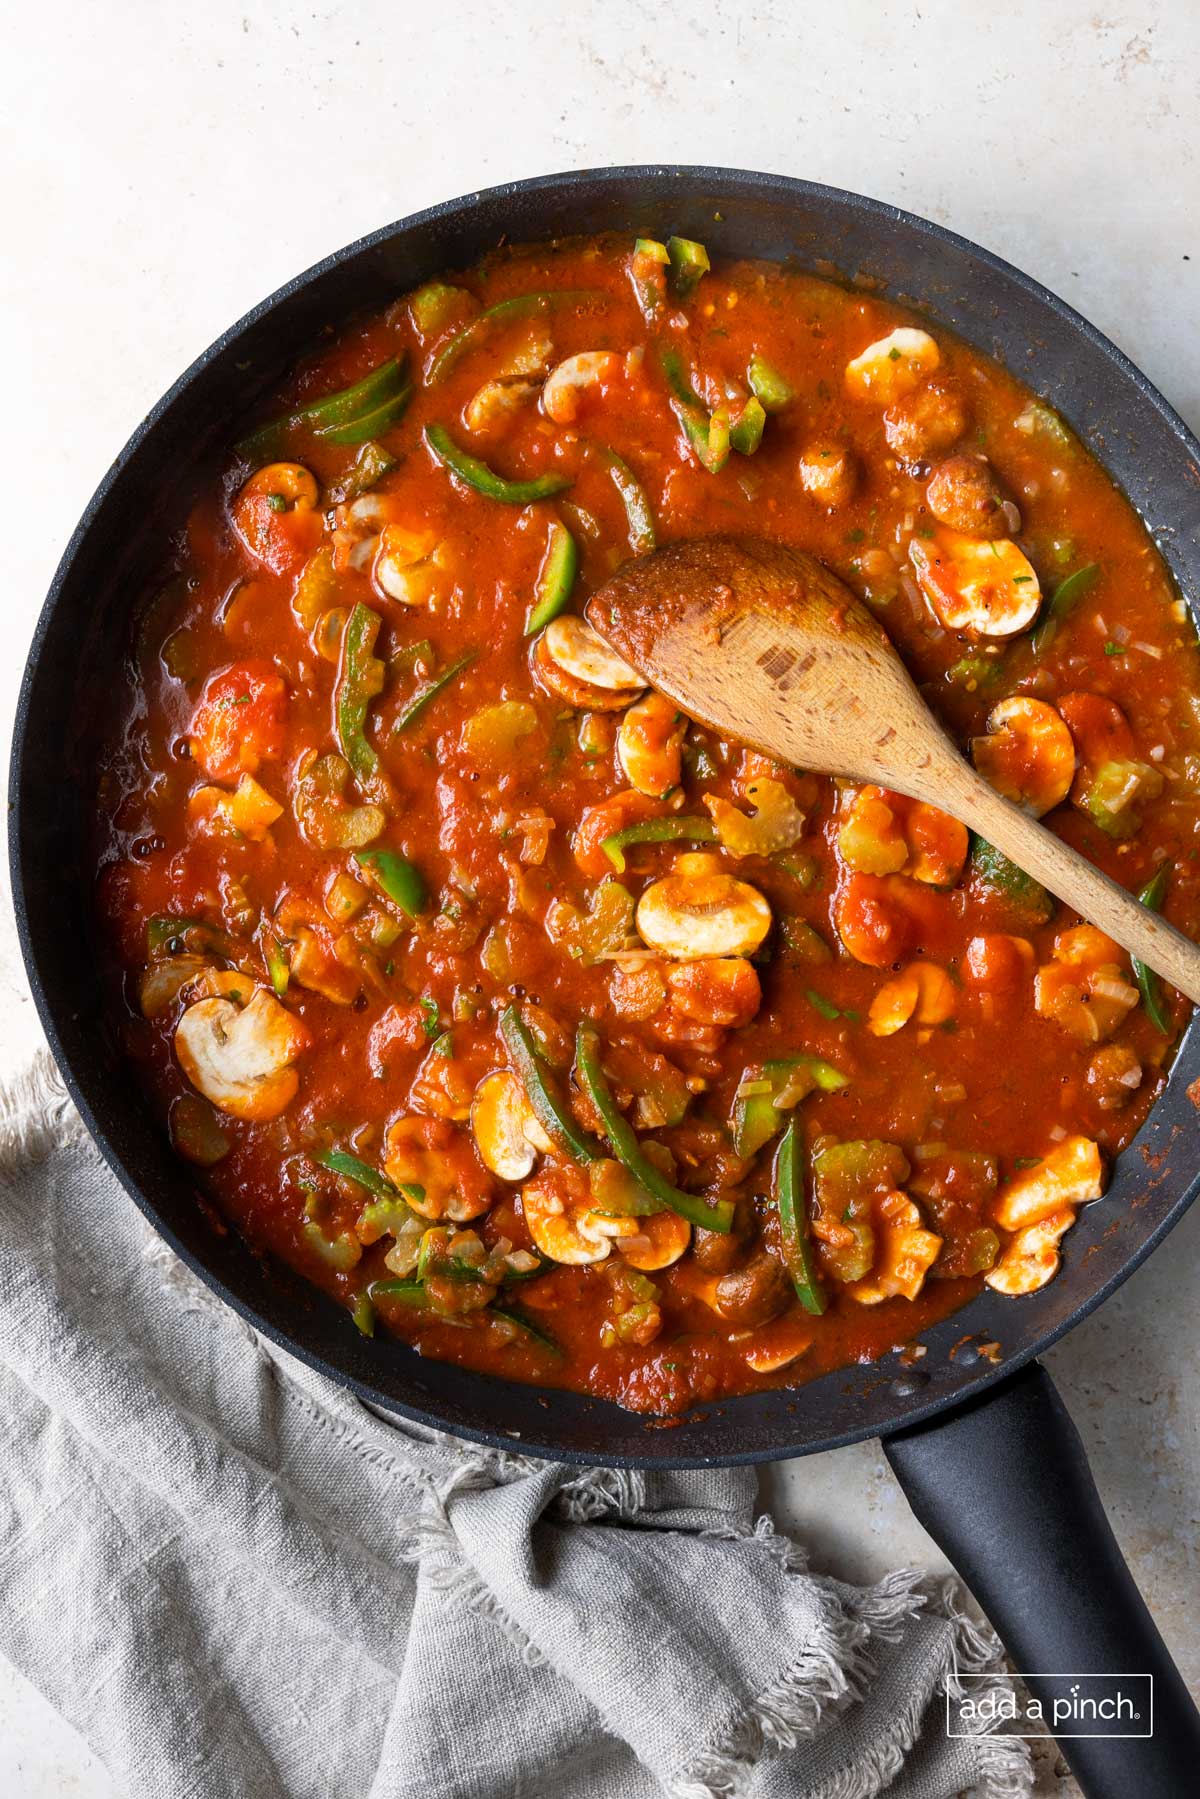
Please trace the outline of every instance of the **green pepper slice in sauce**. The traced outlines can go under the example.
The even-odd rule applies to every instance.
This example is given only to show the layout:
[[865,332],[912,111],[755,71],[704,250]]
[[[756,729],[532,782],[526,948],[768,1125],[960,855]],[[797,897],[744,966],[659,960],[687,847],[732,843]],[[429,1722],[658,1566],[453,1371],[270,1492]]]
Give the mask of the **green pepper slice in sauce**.
[[775,1196],[785,1257],[795,1292],[803,1307],[812,1315],[822,1315],[826,1308],[826,1299],[821,1286],[812,1239],[805,1194],[804,1159],[798,1123],[794,1118],[789,1124],[777,1152],[775,1167]]
[[511,480],[499,475],[481,460],[473,456],[454,441],[445,427],[439,424],[429,424],[424,429],[425,442],[435,459],[466,485],[485,497],[504,504],[522,505],[552,497],[572,484],[568,476],[549,474],[525,480]]
[[697,1227],[726,1234],[733,1228],[734,1206],[731,1200],[721,1200],[711,1203],[675,1187],[646,1156],[635,1133],[618,1108],[601,1066],[599,1040],[593,1028],[584,1023],[579,1026],[576,1042],[576,1065],[581,1086],[597,1112],[615,1157],[653,1197]]
[[[1153,1027],[1164,1035],[1170,1035],[1172,1028],[1171,1019],[1165,1001],[1162,982],[1157,973],[1133,956],[1132,966],[1144,1010]],[[1138,893],[1137,897],[1141,904],[1157,914],[1161,912],[1170,876],[1170,863],[1164,863]]]

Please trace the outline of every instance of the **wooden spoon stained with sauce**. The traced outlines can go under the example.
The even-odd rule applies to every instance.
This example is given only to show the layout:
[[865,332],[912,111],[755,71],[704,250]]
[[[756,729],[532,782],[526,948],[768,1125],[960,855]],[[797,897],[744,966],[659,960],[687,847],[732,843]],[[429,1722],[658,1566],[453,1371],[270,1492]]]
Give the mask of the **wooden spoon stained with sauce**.
[[848,588],[817,560],[793,548],[750,537],[717,536],[676,542],[626,564],[587,601],[587,619],[608,642],[690,717],[792,766],[888,788],[951,813],[1195,1002],[1200,1004],[1200,948],[996,791],[966,762],[927,708],[881,625]]

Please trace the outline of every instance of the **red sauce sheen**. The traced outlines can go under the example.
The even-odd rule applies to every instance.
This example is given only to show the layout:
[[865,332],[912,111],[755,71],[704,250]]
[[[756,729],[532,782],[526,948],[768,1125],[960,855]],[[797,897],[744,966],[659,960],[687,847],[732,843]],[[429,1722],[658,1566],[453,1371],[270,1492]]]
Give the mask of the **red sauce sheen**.
[[882,298],[761,263],[702,265],[690,251],[604,239],[511,250],[344,328],[282,385],[267,420],[198,494],[172,580],[146,609],[99,790],[98,887],[130,1057],[204,1196],[241,1232],[346,1303],[362,1330],[389,1329],[435,1356],[671,1416],[695,1400],[791,1382],[903,1348],[988,1281],[1019,1303],[1072,1259],[1070,1226],[1159,1094],[1187,1006],[1169,989],[1139,987],[1126,956],[930,807],[776,766],[678,718],[582,626],[583,602],[630,555],[674,538],[749,531],[813,553],[872,605],[941,719],[987,776],[1113,876],[1195,932],[1199,663],[1186,611],[1139,519],[1051,409],[993,362]]

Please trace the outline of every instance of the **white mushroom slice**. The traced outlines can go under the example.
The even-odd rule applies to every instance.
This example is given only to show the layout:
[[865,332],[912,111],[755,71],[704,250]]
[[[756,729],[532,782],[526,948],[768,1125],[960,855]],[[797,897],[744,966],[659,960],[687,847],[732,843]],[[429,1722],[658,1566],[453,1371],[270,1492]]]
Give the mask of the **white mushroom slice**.
[[1104,1188],[1104,1167],[1098,1144],[1083,1136],[1071,1136],[1054,1145],[1036,1166],[1020,1171],[1002,1189],[993,1208],[993,1218],[1003,1229],[1016,1231],[1037,1223],[1067,1207],[1074,1207],[1098,1199]]
[[846,387],[854,397],[874,402],[882,408],[890,406],[911,392],[939,367],[940,355],[936,342],[924,331],[909,327],[901,327],[871,344],[847,364],[845,376]]
[[681,857],[673,873],[647,887],[639,902],[635,918],[637,931],[649,948],[678,961],[696,961],[712,957],[749,956],[760,946],[770,928],[772,915],[768,901],[752,886],[711,867],[694,868],[689,857]]
[[973,739],[970,748],[975,767],[999,793],[1039,818],[1059,804],[1068,796],[1076,770],[1076,751],[1069,728],[1055,706],[1020,693],[1003,700],[992,709],[987,721],[987,735]]
[[146,1018],[160,1017],[169,1009],[185,987],[211,966],[204,957],[191,954],[181,954],[150,964],[140,979],[138,989],[140,1009]]
[[622,1258],[638,1270],[649,1273],[663,1269],[679,1261],[691,1244],[691,1223],[669,1210],[649,1216],[631,1219],[635,1230],[623,1235],[617,1246]]
[[537,392],[536,382],[514,378],[506,381],[490,380],[479,389],[467,406],[464,416],[468,429],[474,432],[484,432],[506,420]]
[[585,1236],[580,1226],[588,1208],[572,1209],[556,1193],[534,1182],[522,1190],[522,1208],[524,1219],[536,1247],[545,1257],[560,1264],[581,1266],[603,1261],[611,1254],[612,1239],[594,1230]]
[[555,367],[544,384],[542,392],[542,406],[547,416],[558,423],[569,423],[577,416],[579,390],[613,379],[620,371],[622,358],[615,352],[582,352],[567,358]]
[[588,1241],[632,1239],[637,1236],[642,1222],[637,1217],[602,1213],[595,1210],[586,1210],[576,1215],[575,1224],[579,1235]]
[[1061,1261],[1057,1246],[1062,1237],[1074,1222],[1075,1212],[1064,1208],[1021,1230],[1009,1240],[999,1260],[985,1276],[986,1284],[998,1292],[1011,1296],[1031,1293],[1046,1285],[1057,1272]]
[[551,661],[573,681],[611,692],[639,690],[646,685],[639,673],[613,651],[586,620],[574,615],[564,615],[551,621],[543,635],[545,651]]
[[799,1322],[795,1317],[786,1315],[757,1330],[745,1350],[745,1359],[750,1368],[761,1374],[775,1373],[797,1361],[811,1347],[813,1332],[810,1325]]
[[305,1027],[264,988],[256,988],[245,1006],[230,998],[210,997],[190,1006],[177,1025],[174,1044],[181,1067],[191,1084],[218,1109],[245,1120],[261,1121],[279,1117],[295,1095],[299,1077],[292,1063],[310,1041]]
[[687,722],[672,702],[655,692],[649,692],[623,714],[617,737],[617,751],[620,764],[632,787],[648,798],[661,798],[678,785],[681,777],[681,747]]
[[521,1084],[513,1071],[503,1069],[487,1076],[476,1089],[471,1110],[472,1128],[481,1159],[489,1170],[504,1180],[518,1182],[532,1172],[536,1151],[545,1152],[551,1148],[550,1140],[533,1113]]
[[438,563],[439,544],[435,535],[427,531],[414,532],[396,524],[388,524],[378,538],[372,569],[374,582],[383,594],[403,604],[420,605],[428,601],[443,575]]
[[908,551],[921,588],[941,624],[949,630],[969,630],[982,637],[1003,638],[1024,630],[1033,624],[1041,604],[1041,591],[1035,570],[1015,543],[1008,539],[978,540],[940,527],[931,540],[912,538]]

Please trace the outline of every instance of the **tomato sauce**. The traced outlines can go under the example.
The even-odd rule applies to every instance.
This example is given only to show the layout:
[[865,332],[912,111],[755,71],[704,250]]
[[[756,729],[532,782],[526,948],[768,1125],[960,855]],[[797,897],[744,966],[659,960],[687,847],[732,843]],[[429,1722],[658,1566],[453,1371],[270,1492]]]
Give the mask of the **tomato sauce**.
[[[650,541],[748,531],[816,555],[876,611],[937,714],[990,778],[1118,880],[1196,931],[1200,659],[1187,614],[1143,525],[1055,413],[994,362],[885,299],[760,262],[699,265],[654,246],[609,239],[510,249],[336,333],[280,389],[266,420],[197,493],[172,581],[143,610],[134,683],[118,697],[97,812],[98,891],[130,1056],[202,1191],[254,1245],[291,1263],[351,1309],[360,1330],[392,1329],[426,1353],[522,1380],[573,1387],[655,1414],[900,1350],[989,1280],[1016,1303],[1071,1259],[1070,1225],[1155,1101],[1188,1008],[1119,952],[933,808],[773,765],[678,718],[578,623],[586,596]],[[613,1107],[688,1219],[626,1168],[603,1104]],[[800,1198],[780,1222],[781,1141],[789,1124]],[[519,1032],[550,1100],[534,1104],[512,1046]],[[601,1104],[580,1074],[585,1039],[600,1059]],[[561,1119],[594,1160],[564,1148]],[[611,842],[638,824],[666,835]]]

